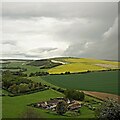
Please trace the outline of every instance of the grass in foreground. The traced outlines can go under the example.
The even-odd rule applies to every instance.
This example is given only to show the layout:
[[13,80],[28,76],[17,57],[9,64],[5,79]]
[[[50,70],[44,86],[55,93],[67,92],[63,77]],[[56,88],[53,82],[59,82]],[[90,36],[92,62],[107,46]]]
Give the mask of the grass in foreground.
[[[13,97],[5,96],[3,98],[3,107],[2,105],[3,112],[2,110],[3,114],[3,118],[20,118],[22,115],[26,110],[29,106],[27,106],[28,104],[35,103],[41,101],[46,101],[50,99],[50,98],[63,97],[64,95],[60,93],[53,90],[47,90],[45,91],[36,93],[27,95]],[[57,114],[58,113],[47,110],[36,108],[31,107],[31,109],[32,109],[40,115],[40,117],[47,118],[73,118],[71,117],[78,118],[94,118],[95,116],[95,114],[93,110],[91,110],[87,107],[83,106],[80,110],[81,114],[77,116],[74,115],[74,112],[71,112],[69,111],[62,116]],[[93,99],[97,101],[98,100],[94,98],[89,96],[86,96],[85,99],[88,100],[93,100]]]
[[[2,98],[2,105],[3,103],[2,110],[3,118],[19,118],[24,111],[25,111],[28,104],[34,103],[36,102],[49,100],[51,98],[61,97],[64,95],[60,93],[53,90],[47,90],[45,91],[39,92],[32,94],[25,95],[13,97],[5,96]],[[38,109],[36,110],[43,116],[44,116],[55,117],[51,115],[44,112],[46,111]]]

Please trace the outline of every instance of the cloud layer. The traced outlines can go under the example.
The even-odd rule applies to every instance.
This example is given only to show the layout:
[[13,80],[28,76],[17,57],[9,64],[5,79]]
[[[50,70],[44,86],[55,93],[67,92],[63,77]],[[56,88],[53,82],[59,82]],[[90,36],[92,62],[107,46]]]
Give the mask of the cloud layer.
[[3,49],[2,56],[4,58],[30,58],[34,59],[54,57],[63,56],[86,57],[103,59],[107,59],[118,60],[118,32],[117,28],[118,24],[117,11],[117,3],[3,3],[3,12],[2,16],[3,20],[3,40],[1,44]]

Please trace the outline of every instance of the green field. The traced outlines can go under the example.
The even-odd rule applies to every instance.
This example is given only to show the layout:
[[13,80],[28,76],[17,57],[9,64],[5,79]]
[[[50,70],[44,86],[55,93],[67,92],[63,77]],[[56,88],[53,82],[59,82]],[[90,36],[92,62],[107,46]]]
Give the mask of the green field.
[[[26,78],[30,79],[35,82],[40,82],[49,86],[57,88],[68,88],[82,90],[86,90],[102,92],[116,94],[118,94],[118,71],[108,71],[104,72],[93,72],[81,74],[58,75],[37,76],[32,77],[28,77]],[[40,69],[41,66],[35,66],[28,64],[31,61],[17,61],[4,64],[3,63],[3,67],[16,67],[27,68],[27,71],[23,72],[28,74],[29,75],[31,73],[43,71],[47,71],[52,74],[61,73],[63,73],[67,71],[72,72],[84,72],[88,70],[91,71],[106,70],[110,69],[108,68],[115,69],[113,68],[119,64],[116,62],[89,59],[81,58],[63,58],[61,59],[59,58],[54,60],[56,60],[68,63],[67,64],[58,66],[50,69]],[[24,113],[28,107],[27,105],[33,103],[37,103],[35,102],[50,100],[48,99],[53,98],[65,96],[59,92],[58,92],[51,89],[47,90],[30,94],[13,97],[7,96],[10,93],[5,90],[2,90],[5,96],[2,97],[2,107],[3,111],[2,112],[3,118],[20,118],[22,113]],[[70,118],[70,112],[68,112],[63,116],[61,116],[55,113],[51,112],[50,113],[46,110],[35,108],[31,108],[35,111],[40,114],[41,117],[52,118]],[[91,110],[85,106],[84,106],[80,109],[81,113],[80,118],[93,118],[94,116],[94,111]],[[90,99],[95,99],[95,98],[85,95],[85,100]],[[95,64],[106,65],[111,65],[106,67],[105,67],[97,65]]]
[[62,75],[51,75],[42,77],[45,81],[50,82],[50,83],[60,87],[67,88],[78,89],[82,90],[86,90],[102,92],[110,93],[114,94],[118,94],[118,71],[111,71],[107,72],[97,72],[82,74],[78,74]]
[[[29,75],[31,72],[35,73],[33,72],[46,71],[46,69],[40,69],[40,67],[35,66],[27,65],[28,62],[12,62],[10,63],[1,65],[4,67],[9,67],[7,68],[12,67],[16,67],[27,68],[27,71],[23,72],[27,74]],[[9,70],[11,70],[10,68]],[[16,70],[15,68],[14,70]]]
[[[2,118],[20,118],[23,112],[24,113],[28,107],[27,105],[29,104],[38,102],[43,101],[49,100],[50,98],[63,97],[64,95],[60,93],[53,90],[47,90],[45,91],[44,91],[32,94],[20,96],[12,97],[6,96],[2,97]],[[39,117],[48,118],[70,118],[71,113],[70,111],[66,113],[66,114],[62,116],[57,114],[57,113],[47,110],[40,109],[36,108],[30,107],[31,108],[37,113],[41,116]],[[76,116],[77,119],[77,117],[80,118],[94,118],[95,116],[95,115],[94,111],[93,111],[88,108],[84,106],[79,110],[81,111],[81,115],[80,116]],[[86,100],[92,101],[90,100],[100,101],[94,98],[89,96],[85,96],[85,100]],[[12,109],[12,113],[11,111]],[[75,119],[75,116],[74,117]]]
[[[50,98],[61,97],[64,95],[60,93],[53,90],[47,90],[45,91],[39,92],[32,94],[19,96],[13,97],[6,96],[2,97],[2,112],[3,118],[19,118],[21,115],[26,109],[28,104],[34,103],[36,102],[49,100]],[[42,117],[56,117],[56,116],[51,114],[47,114],[44,110],[38,109],[35,110],[40,113],[41,116],[42,114]]]
[[46,85],[49,86],[57,88],[59,88],[59,87],[52,84],[48,82],[43,79],[41,78],[43,77],[38,76],[36,77],[30,77],[28,78],[35,82],[41,82],[41,83]]

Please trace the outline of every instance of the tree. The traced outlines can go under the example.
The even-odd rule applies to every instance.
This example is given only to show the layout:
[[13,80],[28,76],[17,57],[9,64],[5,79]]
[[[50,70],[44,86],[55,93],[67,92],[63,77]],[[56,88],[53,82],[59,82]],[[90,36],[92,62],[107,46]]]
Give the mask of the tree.
[[20,92],[25,92],[29,90],[28,84],[22,83],[19,85],[19,88]]
[[85,96],[84,92],[79,92],[80,96],[79,100],[83,101],[85,97]]
[[119,120],[120,116],[120,104],[115,101],[111,99],[107,99],[109,100],[104,101],[101,106],[98,107],[95,112],[96,113],[96,117],[101,120],[101,119],[110,120]]
[[82,92],[74,90],[66,90],[65,93],[66,98],[70,99],[70,100],[74,99],[75,100],[79,100],[83,101],[85,96],[84,93],[85,92]]
[[7,89],[13,93],[18,93],[19,91],[18,85],[14,84]]
[[68,106],[66,102],[62,100],[58,102],[56,108],[56,112],[60,115],[62,115],[66,113],[67,112],[67,108]]

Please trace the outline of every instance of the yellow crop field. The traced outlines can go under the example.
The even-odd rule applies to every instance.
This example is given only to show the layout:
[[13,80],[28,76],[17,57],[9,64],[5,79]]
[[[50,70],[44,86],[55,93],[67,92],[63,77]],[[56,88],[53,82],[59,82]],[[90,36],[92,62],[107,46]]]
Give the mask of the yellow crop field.
[[62,65],[48,70],[49,73],[52,74],[58,74],[68,72],[68,71],[72,73],[79,72],[85,72],[89,70],[90,71],[106,70],[108,69],[106,68],[104,68],[99,66],[86,64],[80,63],[72,63],[70,64]]
[[114,68],[119,68],[120,64],[120,62],[116,62],[104,60],[100,60],[87,58],[67,58],[69,59],[64,59],[64,61],[72,63],[83,63],[87,64],[96,65],[107,68],[116,69]]

